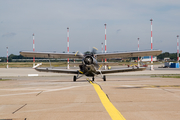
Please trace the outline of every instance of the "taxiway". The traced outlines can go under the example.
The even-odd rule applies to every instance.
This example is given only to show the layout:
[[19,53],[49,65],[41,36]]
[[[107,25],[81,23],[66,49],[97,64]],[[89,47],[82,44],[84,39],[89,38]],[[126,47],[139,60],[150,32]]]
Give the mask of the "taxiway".
[[[43,73],[39,73],[32,69],[20,68],[5,69],[1,68],[0,71],[0,76],[3,80],[0,80],[0,119],[27,120],[38,120],[43,119],[50,120],[48,119],[57,120],[61,119],[68,120],[93,120],[111,120],[111,116],[109,114],[106,110],[104,106],[92,84],[89,83],[86,78],[81,78],[76,82],[72,82],[72,75],[65,74]],[[180,116],[180,78],[169,78],[151,77],[150,72],[157,73],[155,74],[170,73],[174,70],[167,70],[160,69],[153,71],[142,71],[141,73],[137,72],[126,73],[122,73],[110,75],[107,76],[107,80],[105,83],[101,78],[96,77],[94,83],[99,85],[107,96],[110,101],[114,106],[122,115],[125,119],[130,120],[167,120],[171,119],[175,120],[179,120]],[[38,74],[40,75],[35,77],[29,76],[28,78],[27,74]],[[15,72],[9,72],[4,75],[2,71],[7,71],[15,70]],[[179,70],[175,70],[174,71],[178,72],[174,74],[180,74]]]

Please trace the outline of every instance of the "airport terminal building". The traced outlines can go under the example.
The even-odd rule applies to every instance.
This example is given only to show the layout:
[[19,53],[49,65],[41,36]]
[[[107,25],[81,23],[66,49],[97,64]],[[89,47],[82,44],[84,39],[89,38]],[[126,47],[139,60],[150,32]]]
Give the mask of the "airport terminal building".
[[[142,62],[150,62],[151,60],[151,56],[143,56],[141,59]],[[157,56],[153,56],[153,61],[157,61]]]

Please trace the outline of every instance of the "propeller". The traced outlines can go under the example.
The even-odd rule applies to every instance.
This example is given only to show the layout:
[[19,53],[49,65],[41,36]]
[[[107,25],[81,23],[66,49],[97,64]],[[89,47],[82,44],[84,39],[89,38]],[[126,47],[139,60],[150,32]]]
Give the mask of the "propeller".
[[[96,60],[94,58],[94,53],[95,55],[98,49],[94,47],[93,46],[92,52],[89,52],[90,54],[86,54],[84,59],[83,60],[86,65],[88,65],[96,63]],[[87,53],[88,53],[88,51],[86,52]]]
[[92,55],[96,54],[98,49],[95,47],[93,47],[92,52],[91,51]]
[[90,56],[86,56],[84,60],[84,63],[89,65],[92,64],[93,64],[93,58]]
[[81,58],[84,58],[84,56],[81,52],[77,51],[75,54],[75,56],[77,56]]
[[78,56],[79,58],[83,58],[87,55],[91,54],[93,57],[95,53],[96,55],[96,53],[98,49],[95,47],[93,47],[92,52],[87,51],[86,53],[82,54],[81,52],[77,51],[75,54],[75,56]]
[[94,53],[95,55],[98,49],[95,47],[94,46],[91,52],[90,51],[86,51],[84,54],[86,55],[84,56],[88,55],[92,55],[93,57]]

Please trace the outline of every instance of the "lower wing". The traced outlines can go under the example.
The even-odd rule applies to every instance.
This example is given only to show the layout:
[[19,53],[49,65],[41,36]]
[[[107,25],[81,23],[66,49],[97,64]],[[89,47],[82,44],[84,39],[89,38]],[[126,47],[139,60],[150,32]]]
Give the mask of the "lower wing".
[[[137,71],[141,71],[147,69],[144,67],[135,68],[137,67],[133,68],[124,68],[118,69],[104,70],[97,70],[95,74],[106,74],[113,73],[126,72]],[[40,72],[47,72],[62,73],[72,74],[76,74],[80,73],[79,70],[65,69],[50,68],[36,68],[34,69]]]
[[36,68],[34,69],[40,72],[48,72],[61,73],[75,74],[78,74],[78,70],[62,69],[52,68]]
[[125,72],[138,71],[142,71],[146,69],[145,67],[141,67],[137,68],[124,68],[118,69],[104,70],[98,70],[97,69],[96,74],[102,74],[100,73],[105,74],[114,73]]

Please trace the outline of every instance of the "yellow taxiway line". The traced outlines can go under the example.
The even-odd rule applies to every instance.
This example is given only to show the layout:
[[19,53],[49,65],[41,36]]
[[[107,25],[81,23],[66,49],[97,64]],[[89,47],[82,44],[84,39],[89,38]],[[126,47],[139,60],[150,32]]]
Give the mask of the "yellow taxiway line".
[[98,95],[102,103],[106,110],[109,114],[112,119],[113,120],[126,120],[122,115],[114,106],[110,101],[106,95],[103,91],[98,84],[94,83],[88,79],[86,80],[90,81],[88,82],[92,84]]

